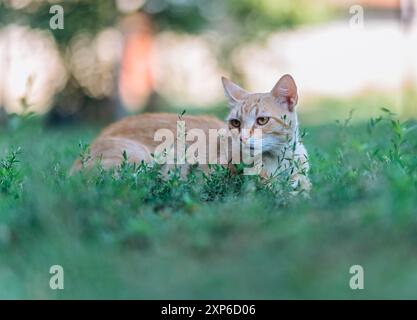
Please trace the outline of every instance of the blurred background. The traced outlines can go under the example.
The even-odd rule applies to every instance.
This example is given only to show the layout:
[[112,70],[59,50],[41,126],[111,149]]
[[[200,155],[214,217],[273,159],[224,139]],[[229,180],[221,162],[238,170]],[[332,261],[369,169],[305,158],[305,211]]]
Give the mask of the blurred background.
[[[417,124],[415,120],[417,113],[417,0],[17,0],[0,0],[0,298],[61,299],[106,298],[222,299],[331,298],[415,298],[417,294],[417,197]],[[268,92],[284,73],[292,73],[299,87],[299,113],[311,164],[310,176],[314,185],[310,200],[292,197],[269,184],[262,188],[249,179],[233,178],[223,169],[201,180],[193,175],[183,181],[174,175],[167,182],[152,171],[121,166],[120,175],[101,171],[68,177],[68,172],[76,158],[89,159],[88,144],[104,124],[130,114],[151,111],[210,113],[224,118],[228,110],[220,79],[223,74],[251,91]],[[359,292],[349,288],[349,266],[356,264],[365,267],[365,290]],[[57,263],[65,268],[65,290],[51,290],[49,269]],[[59,25],[59,10],[63,10],[63,29],[50,27]],[[397,114],[383,113],[382,107]]]
[[[249,90],[267,92],[282,74],[289,73],[296,79],[300,92],[300,113],[305,122],[315,124],[331,121],[354,108],[359,119],[368,116],[382,107],[388,108],[403,117],[413,117],[416,113],[417,89],[417,25],[415,0],[212,0],[11,0],[0,0],[0,124],[7,127],[11,114],[41,113],[49,125],[56,125],[72,122],[107,122],[131,113],[147,111],[174,111],[186,109],[189,113],[214,112],[221,116],[226,112],[220,77],[226,75]],[[64,11],[64,29],[50,29],[50,21],[57,12],[49,13],[52,5],[61,5]]]

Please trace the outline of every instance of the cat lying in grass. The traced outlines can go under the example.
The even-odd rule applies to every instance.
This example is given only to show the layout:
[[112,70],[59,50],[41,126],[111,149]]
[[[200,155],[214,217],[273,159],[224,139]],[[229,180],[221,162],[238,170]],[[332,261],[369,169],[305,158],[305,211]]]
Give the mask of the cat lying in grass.
[[[295,190],[310,190],[310,183],[307,177],[309,166],[306,150],[300,139],[297,115],[295,109],[298,97],[296,84],[290,75],[284,75],[269,93],[250,93],[243,89],[226,78],[222,78],[225,93],[229,100],[230,112],[225,123],[214,117],[208,116],[178,116],[174,114],[164,113],[149,113],[128,117],[105,128],[91,145],[90,156],[86,161],[77,160],[72,171],[76,171],[86,167],[91,167],[98,159],[105,170],[120,165],[126,155],[129,162],[136,163],[152,163],[163,154],[162,158],[167,159],[167,154],[173,155],[175,151],[178,157],[179,145],[182,137],[184,146],[195,151],[191,143],[202,136],[203,148],[197,148],[197,153],[200,152],[198,164],[206,170],[212,160],[226,159],[221,164],[231,166],[239,162],[234,159],[235,150],[237,145],[239,155],[247,154],[253,166],[260,158],[258,174],[266,179],[282,176],[289,177],[291,185]],[[232,140],[232,148],[224,150],[220,139],[211,140],[207,138],[213,130],[220,136]],[[180,156],[172,163],[167,163],[164,168],[170,168],[174,164],[181,164],[185,174],[189,165],[179,161]],[[160,132],[165,133],[162,138]],[[185,149],[183,153],[184,158],[186,153]]]

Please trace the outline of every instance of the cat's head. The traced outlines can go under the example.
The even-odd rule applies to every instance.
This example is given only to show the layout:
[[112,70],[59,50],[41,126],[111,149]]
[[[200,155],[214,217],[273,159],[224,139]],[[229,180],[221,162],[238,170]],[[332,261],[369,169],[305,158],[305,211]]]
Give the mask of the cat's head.
[[222,80],[226,96],[229,100],[230,108],[230,112],[226,120],[230,129],[236,133],[242,143],[242,147],[250,149],[254,148],[256,138],[255,129],[260,129],[262,133],[261,144],[262,152],[270,152],[281,149],[283,145],[288,144],[296,134],[298,127],[297,119],[295,108],[298,99],[297,88],[294,80],[290,75],[286,74],[280,78],[270,92],[264,93],[250,93],[226,78],[222,77]]

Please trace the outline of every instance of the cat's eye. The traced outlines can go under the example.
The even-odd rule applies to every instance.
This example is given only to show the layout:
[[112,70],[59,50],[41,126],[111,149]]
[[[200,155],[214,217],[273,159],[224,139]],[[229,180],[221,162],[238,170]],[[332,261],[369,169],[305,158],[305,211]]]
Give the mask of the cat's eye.
[[268,117],[258,117],[256,120],[257,124],[260,125],[265,125],[267,122],[268,124],[268,122],[270,118]]
[[232,119],[228,122],[230,123],[232,127],[239,128],[241,124],[241,122],[237,119]]

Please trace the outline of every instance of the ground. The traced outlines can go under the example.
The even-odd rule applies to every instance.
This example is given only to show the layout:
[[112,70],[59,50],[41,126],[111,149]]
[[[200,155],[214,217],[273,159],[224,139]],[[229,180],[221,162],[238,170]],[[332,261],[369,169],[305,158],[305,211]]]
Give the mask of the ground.
[[[305,143],[310,153],[312,190],[309,198],[291,196],[283,186],[264,185],[255,178],[228,176],[227,172],[219,169],[209,177],[194,175],[184,182],[175,175],[168,181],[160,180],[156,171],[142,166],[138,168],[123,166],[117,175],[96,170],[89,174],[80,174],[69,177],[67,173],[75,157],[88,154],[86,144],[97,134],[98,128],[85,125],[50,128],[43,127],[41,118],[13,118],[9,129],[0,130],[0,294],[0,298],[106,298],[247,299],[312,298],[415,298],[417,291],[417,170],[417,129],[414,121],[400,121],[387,111],[380,110],[381,118],[356,119],[337,122],[305,126]],[[49,286],[49,268],[56,263],[64,267],[65,290],[51,290]],[[351,265],[362,265],[365,275],[365,290],[352,290],[349,286]]]

